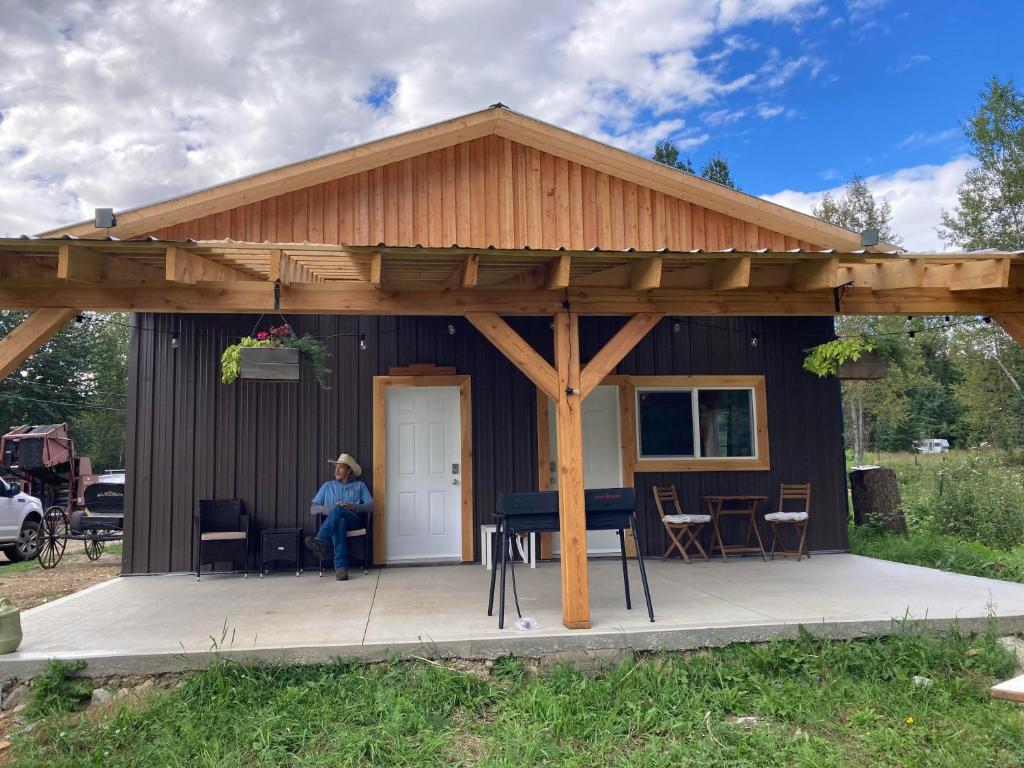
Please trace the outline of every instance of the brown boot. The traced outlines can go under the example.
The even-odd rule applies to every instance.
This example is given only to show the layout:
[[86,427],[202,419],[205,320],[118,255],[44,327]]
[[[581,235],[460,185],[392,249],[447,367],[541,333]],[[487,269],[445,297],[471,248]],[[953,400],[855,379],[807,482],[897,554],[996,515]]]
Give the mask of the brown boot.
[[335,570],[335,579],[339,581],[345,581],[349,580],[349,574],[347,568],[343,568]]
[[304,538],[304,543],[307,548],[315,552],[322,557],[324,553],[324,543],[320,540],[312,536],[308,536]]

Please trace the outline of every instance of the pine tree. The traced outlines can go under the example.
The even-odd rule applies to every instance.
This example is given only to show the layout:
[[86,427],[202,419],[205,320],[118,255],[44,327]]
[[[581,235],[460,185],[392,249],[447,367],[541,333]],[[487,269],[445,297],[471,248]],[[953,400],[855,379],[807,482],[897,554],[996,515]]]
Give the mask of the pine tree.
[[704,166],[700,174],[702,178],[718,183],[733,189],[737,189],[736,185],[731,175],[728,163],[724,157],[719,153],[715,153],[708,160]]
[[689,158],[681,159],[678,147],[669,139],[665,138],[657,143],[655,149],[652,159],[668,166],[693,174],[694,169]]

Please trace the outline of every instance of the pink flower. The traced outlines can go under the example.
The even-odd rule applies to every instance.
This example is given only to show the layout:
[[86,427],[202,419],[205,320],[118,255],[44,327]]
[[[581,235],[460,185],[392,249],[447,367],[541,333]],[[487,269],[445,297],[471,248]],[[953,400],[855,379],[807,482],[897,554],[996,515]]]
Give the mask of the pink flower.
[[260,331],[256,333],[255,339],[260,340],[265,340],[269,338],[269,334],[265,331]]

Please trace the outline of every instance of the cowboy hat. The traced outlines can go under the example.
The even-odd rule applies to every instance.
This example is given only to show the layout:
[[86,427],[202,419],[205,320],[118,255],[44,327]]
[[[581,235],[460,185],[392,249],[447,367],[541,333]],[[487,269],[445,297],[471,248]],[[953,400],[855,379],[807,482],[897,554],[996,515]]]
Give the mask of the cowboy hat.
[[355,477],[359,477],[362,471],[361,467],[352,456],[346,453],[339,454],[338,460],[328,460],[329,463],[337,465],[340,464],[345,464],[351,469],[352,473]]

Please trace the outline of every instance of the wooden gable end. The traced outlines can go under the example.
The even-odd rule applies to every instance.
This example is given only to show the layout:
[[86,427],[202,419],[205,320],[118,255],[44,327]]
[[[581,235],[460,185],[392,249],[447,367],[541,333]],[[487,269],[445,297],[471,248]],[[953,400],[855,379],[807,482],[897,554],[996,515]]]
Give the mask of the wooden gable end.
[[820,247],[599,171],[496,135],[490,135],[150,232],[159,239],[230,239],[251,242],[303,242],[333,244],[494,248],[688,250],[816,248]]

